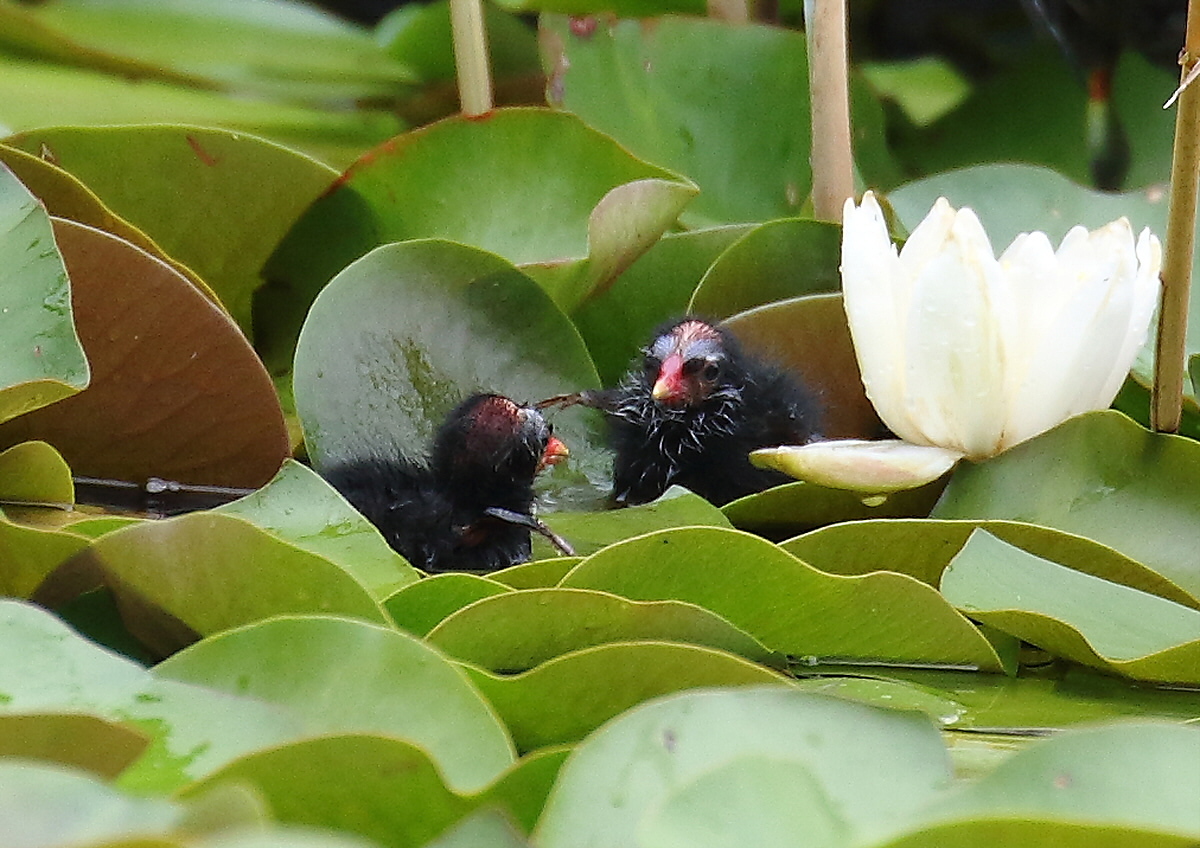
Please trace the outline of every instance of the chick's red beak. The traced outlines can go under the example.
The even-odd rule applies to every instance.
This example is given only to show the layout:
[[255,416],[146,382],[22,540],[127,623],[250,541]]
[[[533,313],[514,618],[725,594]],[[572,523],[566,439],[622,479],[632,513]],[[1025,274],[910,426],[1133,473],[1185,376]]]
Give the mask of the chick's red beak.
[[561,440],[554,436],[551,436],[548,441],[543,453],[537,469],[539,472],[549,466],[557,464],[565,460],[569,457],[569,451],[567,447]]
[[683,373],[684,359],[680,353],[672,353],[663,360],[651,393],[655,401],[671,403],[677,403],[686,399],[687,391]]

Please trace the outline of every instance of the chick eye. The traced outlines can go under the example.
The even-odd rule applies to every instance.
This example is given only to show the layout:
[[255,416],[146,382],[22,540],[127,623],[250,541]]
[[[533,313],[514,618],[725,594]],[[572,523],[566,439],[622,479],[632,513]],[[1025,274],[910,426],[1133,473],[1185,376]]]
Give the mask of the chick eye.
[[703,379],[709,382],[715,381],[720,374],[720,366],[718,362],[714,361],[708,361],[704,366],[701,375]]

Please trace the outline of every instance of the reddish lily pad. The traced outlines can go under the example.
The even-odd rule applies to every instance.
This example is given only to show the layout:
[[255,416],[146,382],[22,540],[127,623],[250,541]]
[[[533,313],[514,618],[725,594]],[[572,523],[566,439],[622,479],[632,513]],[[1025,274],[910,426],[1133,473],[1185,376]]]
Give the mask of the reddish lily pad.
[[0,430],[0,445],[40,438],[54,445],[78,475],[142,482],[153,476],[193,484],[255,487],[271,479],[289,452],[287,433],[273,386],[258,357],[230,319],[173,269],[151,255],[113,235],[71,221],[55,219],[55,232],[71,275],[75,320],[92,368],[93,382],[86,392],[8,422]]
[[749,351],[776,361],[796,373],[815,395],[820,413],[821,434],[826,438],[880,438],[885,432],[863,388],[840,294],[819,294],[766,304],[729,317],[724,324],[733,331]]
[[74,324],[71,285],[46,210],[6,166],[0,163],[0,285],[6,293],[6,304],[0,312],[0,336],[4,338],[3,356],[0,360],[0,423],[79,392],[89,384],[89,365]]
[[84,770],[106,779],[114,779],[144,752],[150,741],[147,736],[132,727],[85,713],[31,713],[0,715],[0,756],[56,762]]

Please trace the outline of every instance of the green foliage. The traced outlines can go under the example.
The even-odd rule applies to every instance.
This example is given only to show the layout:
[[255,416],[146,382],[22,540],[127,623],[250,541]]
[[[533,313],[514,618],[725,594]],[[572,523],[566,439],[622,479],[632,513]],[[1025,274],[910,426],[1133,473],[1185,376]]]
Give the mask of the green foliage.
[[[807,48],[788,3],[778,26],[720,21],[692,2],[503,2],[486,13],[499,99],[516,104],[470,120],[455,114],[448,4],[403,7],[372,31],[288,0],[0,0],[0,296],[0,739],[0,833],[45,848],[320,848],[621,845],[642,846],[1190,845],[1200,841],[1200,652],[1200,455],[1193,439],[1152,433],[1117,412],[1090,413],[924,488],[876,498],[794,482],[717,507],[681,489],[639,508],[608,509],[609,458],[598,413],[576,407],[546,412],[572,455],[539,481],[539,516],[577,550],[566,558],[535,537],[534,560],[490,575],[419,573],[311,469],[364,453],[420,454],[447,410],[468,393],[488,389],[528,402],[617,383],[657,324],[690,310],[727,322],[749,350],[801,375],[821,402],[824,436],[878,438],[884,431],[863,391],[841,301],[839,227],[811,219]],[[1118,61],[1112,102],[1097,108],[1056,52],[986,34],[987,73],[931,55],[898,64],[855,44],[851,92],[857,179],[886,194],[899,231],[912,230],[938,195],[977,210],[998,249],[1020,231],[1100,225],[1120,215],[1162,234],[1172,117],[1160,109],[1173,76],[1130,53]],[[166,488],[186,483],[233,502],[169,519],[77,508],[75,474]],[[1130,150],[1124,195],[1090,189],[1099,108],[1113,134],[1100,143]],[[1199,435],[1200,299],[1188,342],[1191,384],[1184,434]],[[1152,362],[1149,344],[1117,405],[1144,420]]]

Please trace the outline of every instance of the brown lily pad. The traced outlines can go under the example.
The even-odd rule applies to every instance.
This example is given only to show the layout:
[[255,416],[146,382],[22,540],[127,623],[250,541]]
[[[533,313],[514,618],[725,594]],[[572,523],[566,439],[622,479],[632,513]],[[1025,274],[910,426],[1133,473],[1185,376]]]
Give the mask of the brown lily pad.
[[817,396],[821,410],[822,435],[827,438],[880,438],[884,436],[883,426],[866,396],[862,384],[840,294],[818,294],[777,301],[742,312],[727,319],[724,323],[731,328],[749,351],[774,359],[798,374]]
[[192,484],[254,488],[271,479],[290,450],[283,416],[269,376],[251,346],[230,318],[173,268],[125,240],[94,228],[56,217],[53,228],[71,280],[75,321],[92,373],[92,383],[85,392],[17,418],[0,427],[0,448],[37,438],[55,446],[77,475],[143,482],[152,476]]

